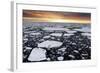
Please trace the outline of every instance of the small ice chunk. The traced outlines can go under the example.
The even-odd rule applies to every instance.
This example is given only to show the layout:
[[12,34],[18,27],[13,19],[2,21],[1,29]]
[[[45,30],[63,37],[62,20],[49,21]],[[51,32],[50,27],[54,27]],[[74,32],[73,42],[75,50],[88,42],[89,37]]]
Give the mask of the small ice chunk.
[[29,47],[26,47],[27,50],[31,50],[33,48]]
[[62,61],[64,58],[61,56],[57,58],[59,61]]
[[66,32],[71,34],[72,32],[72,34],[76,32],[78,32],[74,30],[70,30]]
[[24,38],[24,41],[28,41],[28,39],[26,38]]
[[29,34],[32,35],[40,35],[40,33],[36,32],[38,33],[33,33],[35,32]]
[[88,54],[82,54],[82,56],[88,56]]
[[82,33],[83,36],[91,36],[91,34],[89,33]]
[[76,57],[72,55],[68,55],[69,57],[74,59]]
[[63,35],[66,36],[70,36],[75,34],[70,33],[72,34],[67,33]]
[[65,48],[61,48],[58,50],[64,51],[67,49]]
[[72,45],[76,45],[76,43],[72,43]]
[[42,38],[46,39],[51,37],[50,36],[45,36]]
[[62,33],[51,33],[53,34],[49,34],[52,36],[61,37]]
[[79,51],[75,50],[74,51],[75,53],[79,53]]
[[48,61],[50,61],[50,58],[47,58]]

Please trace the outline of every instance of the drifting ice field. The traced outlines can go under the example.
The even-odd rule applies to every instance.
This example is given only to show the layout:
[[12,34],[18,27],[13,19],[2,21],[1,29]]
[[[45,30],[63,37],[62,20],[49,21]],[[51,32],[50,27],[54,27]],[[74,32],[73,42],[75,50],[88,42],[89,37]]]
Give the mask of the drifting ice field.
[[27,63],[28,62],[36,62],[53,61],[64,61],[69,60],[67,61],[74,60],[84,60],[91,59],[91,28],[90,24],[83,24],[61,23],[57,23],[41,22],[25,22],[24,20],[23,27],[23,62]]

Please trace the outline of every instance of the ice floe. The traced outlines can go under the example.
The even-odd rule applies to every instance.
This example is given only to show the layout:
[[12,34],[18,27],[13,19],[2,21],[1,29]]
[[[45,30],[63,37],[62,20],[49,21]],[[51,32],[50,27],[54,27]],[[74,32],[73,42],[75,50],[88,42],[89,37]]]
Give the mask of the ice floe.
[[62,45],[62,42],[56,41],[48,40],[46,41],[45,41],[41,43],[38,44],[38,47],[42,47],[49,48],[58,47]]
[[49,34],[52,36],[61,37],[62,33],[51,33],[53,34]]
[[31,50],[33,48],[29,47],[26,47],[27,50]]
[[59,61],[62,61],[64,58],[61,56],[57,58]]
[[31,53],[28,58],[29,61],[39,61],[47,59],[46,58],[45,52],[46,54],[46,52],[47,51],[41,48],[34,48],[31,52]]

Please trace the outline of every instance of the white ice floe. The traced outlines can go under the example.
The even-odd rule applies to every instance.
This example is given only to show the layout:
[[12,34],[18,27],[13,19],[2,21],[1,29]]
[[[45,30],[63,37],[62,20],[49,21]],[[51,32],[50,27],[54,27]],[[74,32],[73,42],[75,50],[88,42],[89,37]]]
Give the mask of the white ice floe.
[[50,58],[47,58],[48,61],[50,61]]
[[31,33],[29,34],[35,36],[33,35],[38,35],[42,34],[38,32],[36,33],[32,32],[34,33]]
[[38,40],[42,42],[45,40],[43,39]]
[[54,41],[48,40],[46,41],[45,41],[41,43],[38,44],[38,47],[42,47],[49,48],[58,47],[62,45],[62,42]]
[[52,36],[61,37],[62,33],[51,33],[53,34],[49,34]]
[[89,33],[82,33],[83,36],[91,36],[91,34]]
[[27,50],[31,50],[33,48],[29,47],[26,47]]
[[45,36],[42,38],[46,39],[51,37],[50,36]]
[[60,50],[64,52],[66,49],[67,48],[61,48],[58,50]]
[[29,61],[39,61],[47,59],[46,58],[45,52],[46,54],[46,52],[47,51],[41,48],[34,48],[28,58]]
[[58,60],[61,61],[64,59],[61,55],[60,57],[57,57]]
[[28,39],[26,38],[24,38],[24,41],[28,41]]
[[72,52],[79,53],[79,51],[75,50]]
[[42,30],[51,31],[66,31],[70,29],[58,27],[46,27]]
[[74,59],[76,57],[72,55],[68,55],[69,57]]
[[84,32],[91,32],[91,29],[87,27],[83,27],[85,28],[78,29],[74,29],[74,30]]
[[73,30],[69,30],[65,32],[72,34],[78,31]]
[[76,45],[76,43],[71,43],[72,45]]
[[80,54],[83,56],[88,56],[88,54]]
[[65,33],[64,36],[70,36],[75,34],[69,34]]
[[28,34],[31,32],[27,31],[26,33],[26,31],[23,33]]

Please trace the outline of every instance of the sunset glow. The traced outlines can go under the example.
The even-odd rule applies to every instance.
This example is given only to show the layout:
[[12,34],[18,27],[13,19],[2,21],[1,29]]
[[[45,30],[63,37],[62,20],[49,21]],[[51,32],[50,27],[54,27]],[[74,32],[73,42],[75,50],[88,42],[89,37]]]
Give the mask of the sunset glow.
[[69,23],[85,23],[83,24],[91,23],[91,14],[89,13],[82,13],[68,12],[61,12],[47,11],[36,11],[32,10],[34,11],[30,10],[23,10],[23,20],[27,21],[36,22],[61,22],[62,24],[62,22],[66,23],[64,22]]

